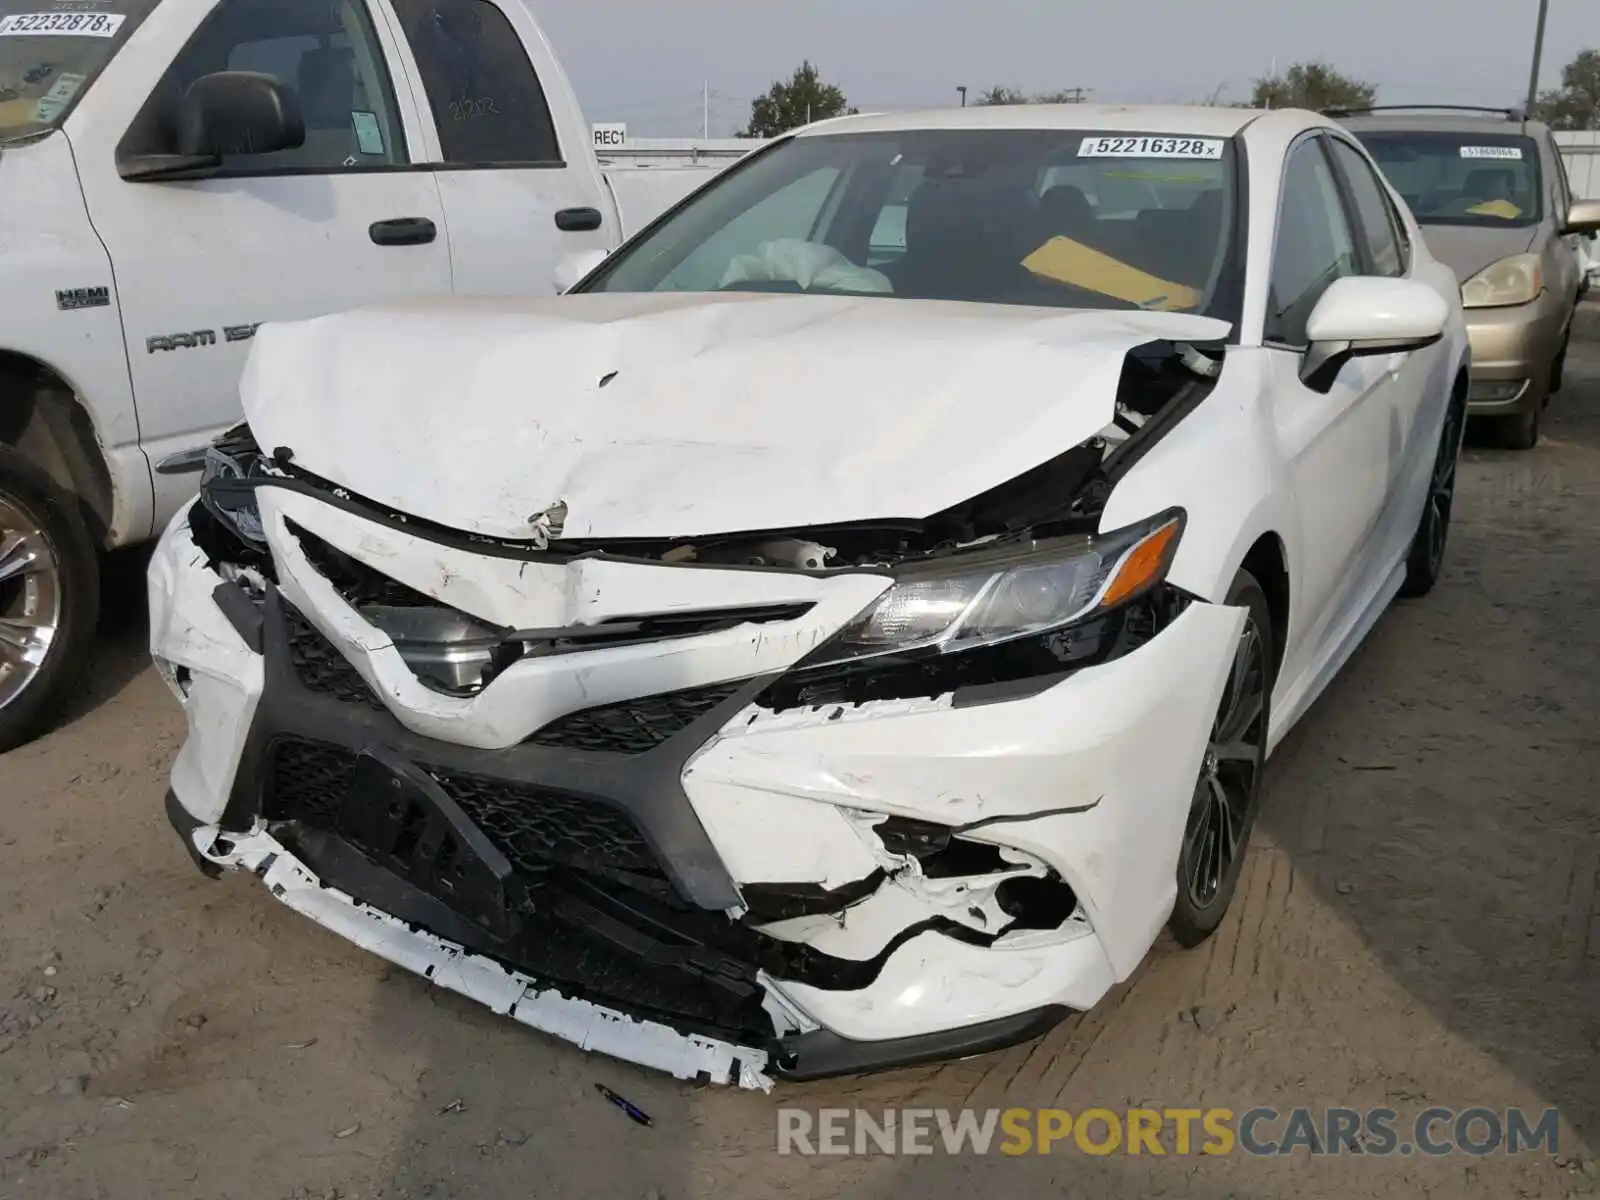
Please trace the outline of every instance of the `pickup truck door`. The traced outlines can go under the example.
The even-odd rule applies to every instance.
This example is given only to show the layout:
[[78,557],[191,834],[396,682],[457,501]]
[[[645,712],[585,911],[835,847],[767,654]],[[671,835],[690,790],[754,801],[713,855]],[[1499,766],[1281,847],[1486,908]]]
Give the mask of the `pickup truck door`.
[[[410,295],[450,293],[451,279],[442,205],[430,167],[414,167],[427,143],[423,120],[400,71],[391,70],[398,47],[387,13],[358,0],[170,0],[140,34],[163,28],[169,49],[159,57],[124,54],[113,63],[127,107],[75,136],[75,151],[91,221],[110,254],[118,287],[142,442],[153,467],[170,454],[200,446],[239,417],[238,380],[258,323],[309,317]],[[300,95],[307,131],[304,145],[277,153],[233,156],[206,178],[159,181],[123,179],[118,166],[131,155],[164,151],[173,98],[201,74],[228,69],[269,72],[289,83]],[[195,475],[154,475],[156,529],[193,493]]]
[[456,292],[469,295],[553,295],[553,268],[563,257],[592,248],[612,249],[621,241],[616,209],[588,142],[588,129],[569,83],[527,7],[513,0],[392,0],[418,90],[432,115],[430,155],[444,207]]

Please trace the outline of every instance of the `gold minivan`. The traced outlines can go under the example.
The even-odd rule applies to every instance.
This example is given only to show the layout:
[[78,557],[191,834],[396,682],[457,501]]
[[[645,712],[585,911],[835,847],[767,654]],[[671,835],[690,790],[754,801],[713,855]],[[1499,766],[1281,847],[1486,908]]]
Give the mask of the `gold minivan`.
[[1585,269],[1579,238],[1600,228],[1600,200],[1575,200],[1558,148],[1546,124],[1525,119],[1515,110],[1469,109],[1452,106],[1397,106],[1330,112],[1361,141],[1410,208],[1434,257],[1453,267],[1459,278],[1471,345],[1470,414],[1491,424],[1498,444],[1512,449],[1529,449],[1538,442],[1542,412],[1561,385],[1567,343]]

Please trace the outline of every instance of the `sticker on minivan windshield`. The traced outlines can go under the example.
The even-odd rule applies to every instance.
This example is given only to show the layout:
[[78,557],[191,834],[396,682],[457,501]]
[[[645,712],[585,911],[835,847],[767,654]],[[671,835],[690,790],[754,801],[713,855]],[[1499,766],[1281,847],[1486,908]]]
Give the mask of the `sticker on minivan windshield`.
[[0,17],[0,37],[29,36],[75,36],[109,38],[115,36],[125,19],[125,14],[101,12],[53,12],[49,13],[15,14]]
[[1222,157],[1224,142],[1220,139],[1176,137],[1125,136],[1086,137],[1079,146],[1078,157],[1150,158],[1215,160]]
[[1464,145],[1460,147],[1459,156],[1465,159],[1483,159],[1520,160],[1524,157],[1522,148],[1515,146],[1476,146]]

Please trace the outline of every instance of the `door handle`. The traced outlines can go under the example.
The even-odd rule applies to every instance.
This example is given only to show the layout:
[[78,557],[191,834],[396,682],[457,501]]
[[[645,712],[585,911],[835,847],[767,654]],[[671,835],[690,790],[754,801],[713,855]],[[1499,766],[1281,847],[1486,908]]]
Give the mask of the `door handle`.
[[603,220],[601,212],[597,208],[589,207],[577,207],[559,210],[555,213],[554,220],[558,229],[565,232],[587,232],[599,230]]
[[435,223],[428,218],[408,217],[391,219],[375,222],[369,227],[369,234],[372,242],[380,246],[418,245],[431,243],[438,237]]

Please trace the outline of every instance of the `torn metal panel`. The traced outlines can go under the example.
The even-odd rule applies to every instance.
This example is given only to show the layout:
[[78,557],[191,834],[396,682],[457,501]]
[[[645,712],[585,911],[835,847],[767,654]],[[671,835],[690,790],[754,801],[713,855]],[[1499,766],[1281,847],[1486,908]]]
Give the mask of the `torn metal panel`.
[[[565,503],[564,538],[666,538],[741,530],[779,530],[871,519],[928,517],[1007,481],[1111,425],[1126,352],[1153,339],[1215,340],[1229,333],[1225,321],[1170,313],[1054,310],[830,296],[730,295],[588,294],[546,300],[402,305],[266,326],[260,331],[241,387],[245,412],[263,448],[290,447],[297,466],[380,504],[470,533],[534,541],[538,514]],[[981,436],[974,437],[973,398],[982,396]]]

